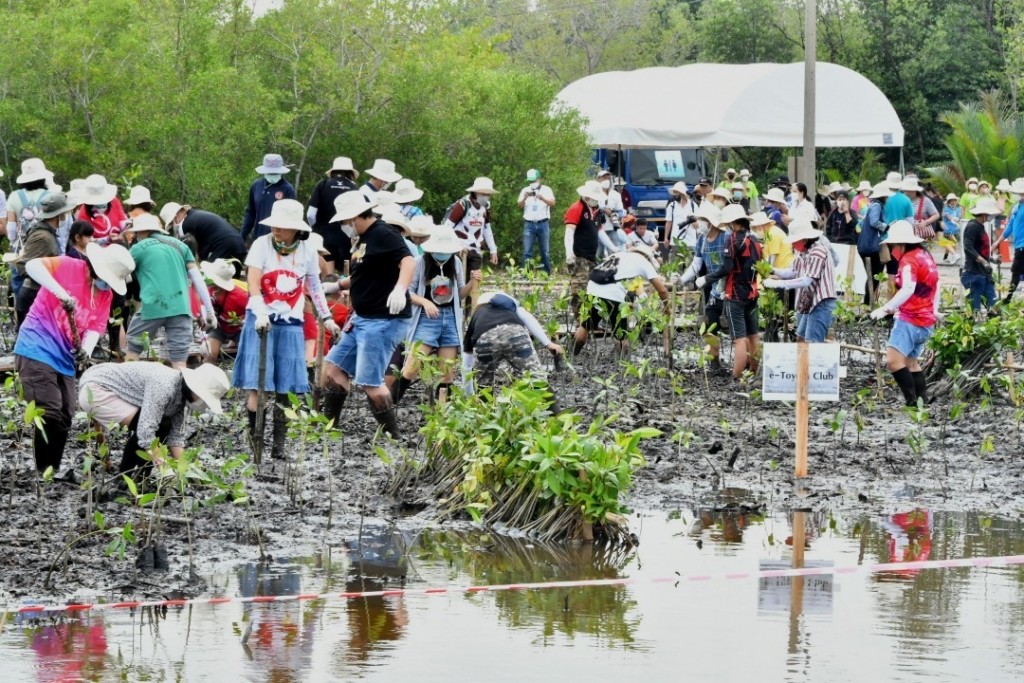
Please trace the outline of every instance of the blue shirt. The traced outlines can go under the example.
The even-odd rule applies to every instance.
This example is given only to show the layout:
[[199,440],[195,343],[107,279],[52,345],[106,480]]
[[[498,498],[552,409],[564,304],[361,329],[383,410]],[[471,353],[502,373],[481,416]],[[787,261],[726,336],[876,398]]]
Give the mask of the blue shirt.
[[241,236],[243,240],[248,240],[251,232],[253,240],[270,232],[270,227],[263,225],[258,225],[260,221],[270,216],[273,203],[281,199],[296,199],[296,190],[285,178],[270,186],[264,178],[259,178],[251,186],[246,210],[241,230]]
[[[699,235],[695,252],[702,260],[708,276],[716,275],[723,270],[725,262],[725,252],[727,244],[727,233],[720,230],[718,236],[712,240],[705,234]],[[722,300],[724,279],[715,282],[712,291],[712,296]]]
[[894,192],[886,201],[884,209],[884,222],[891,225],[895,220],[905,220],[912,221],[914,214],[913,206],[911,201],[906,195],[901,192]]
[[1007,225],[1004,231],[1003,236],[1005,240],[1014,244],[1015,249],[1024,249],[1024,202],[1018,202],[1013,209]]

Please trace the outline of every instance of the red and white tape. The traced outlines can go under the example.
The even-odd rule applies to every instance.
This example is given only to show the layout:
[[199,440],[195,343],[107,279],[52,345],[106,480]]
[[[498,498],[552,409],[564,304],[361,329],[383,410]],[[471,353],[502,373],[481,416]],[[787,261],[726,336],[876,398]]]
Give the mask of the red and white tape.
[[219,605],[233,603],[278,603],[317,600],[467,594],[508,591],[543,590],[594,587],[613,587],[643,584],[673,584],[722,580],[747,580],[768,578],[834,575],[869,574],[899,571],[963,568],[1005,567],[1024,564],[1024,555],[884,563],[833,567],[829,566],[767,570],[718,574],[695,574],[648,578],[623,578],[507,584],[388,589],[375,591],[241,597],[210,597],[206,598],[53,605],[31,604],[8,607],[4,612],[22,614],[62,612],[77,612],[154,607],[180,607],[192,605]]

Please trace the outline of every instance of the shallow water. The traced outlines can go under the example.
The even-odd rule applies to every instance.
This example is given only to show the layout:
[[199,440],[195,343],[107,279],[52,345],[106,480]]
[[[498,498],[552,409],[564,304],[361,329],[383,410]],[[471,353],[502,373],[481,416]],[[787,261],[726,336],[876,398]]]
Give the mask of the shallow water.
[[[259,567],[251,564],[208,579],[215,595],[260,595],[371,590],[398,585],[406,572],[408,587],[626,577],[639,579],[630,586],[313,601],[297,603],[201,606],[137,612],[113,611],[53,624],[9,623],[0,638],[1,681],[170,680],[328,681],[332,680],[501,681],[572,680],[594,675],[610,681],[694,680],[699,681],[1018,681],[1024,679],[1024,568],[926,570],[807,578],[795,591],[786,579],[648,583],[650,579],[686,574],[724,574],[793,565],[792,514],[762,515],[732,507],[728,511],[686,510],[641,513],[630,520],[642,543],[635,551],[607,553],[588,547],[549,548],[478,532],[424,532],[416,536],[373,532],[376,543],[364,542],[364,573],[392,575],[382,581],[357,577],[351,554],[337,547],[317,557]],[[977,514],[942,514],[906,507],[887,517],[842,519],[807,513],[804,561],[808,566],[1024,554],[1024,523]],[[409,544],[406,561],[388,552]]]

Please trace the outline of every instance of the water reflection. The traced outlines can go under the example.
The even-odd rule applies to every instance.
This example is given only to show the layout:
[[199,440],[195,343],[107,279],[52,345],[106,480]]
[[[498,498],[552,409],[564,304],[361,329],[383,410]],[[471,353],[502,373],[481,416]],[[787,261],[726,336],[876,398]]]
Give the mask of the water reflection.
[[82,620],[67,620],[47,625],[42,625],[27,629],[25,635],[36,658],[37,680],[44,683],[94,679],[99,677],[104,670],[107,654],[107,641],[104,622],[101,617]]

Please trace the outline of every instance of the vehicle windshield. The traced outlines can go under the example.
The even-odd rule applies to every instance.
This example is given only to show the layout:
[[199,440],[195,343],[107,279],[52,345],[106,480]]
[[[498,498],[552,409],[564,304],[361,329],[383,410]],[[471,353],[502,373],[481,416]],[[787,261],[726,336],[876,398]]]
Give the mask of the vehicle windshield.
[[672,184],[681,180],[694,184],[699,181],[700,175],[698,149],[657,150],[651,149],[637,149],[630,152],[630,183],[637,185],[657,185]]

